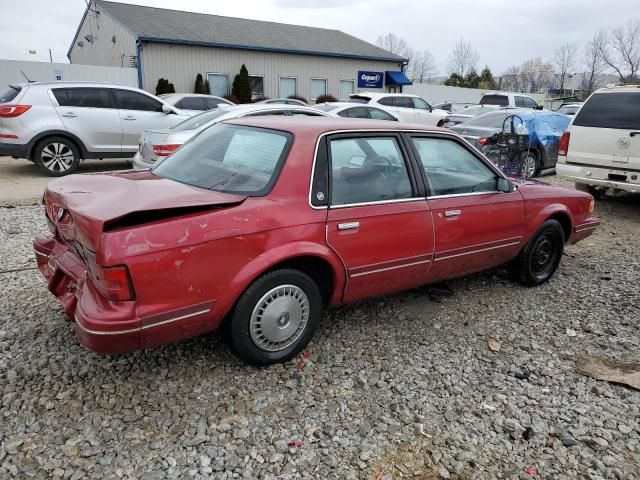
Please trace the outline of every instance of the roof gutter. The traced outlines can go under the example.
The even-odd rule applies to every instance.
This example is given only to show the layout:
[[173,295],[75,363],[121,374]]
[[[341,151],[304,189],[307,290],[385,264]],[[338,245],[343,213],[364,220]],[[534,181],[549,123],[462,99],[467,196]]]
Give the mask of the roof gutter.
[[393,58],[352,54],[346,54],[327,52],[311,51],[291,49],[286,49],[252,46],[199,41],[184,40],[143,36],[138,36],[138,42],[144,41],[152,43],[159,43],[183,45],[212,47],[221,48],[246,50],[268,52],[330,57],[354,59],[389,62],[408,62],[408,59],[400,57]]

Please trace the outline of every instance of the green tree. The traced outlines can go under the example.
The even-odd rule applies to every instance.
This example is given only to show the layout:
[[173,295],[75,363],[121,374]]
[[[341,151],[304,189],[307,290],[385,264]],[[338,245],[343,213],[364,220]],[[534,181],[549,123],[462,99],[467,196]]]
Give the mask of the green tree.
[[479,83],[478,88],[490,90],[498,88],[497,87],[496,83],[491,71],[488,66],[485,66],[483,70],[481,71],[479,79]]
[[210,88],[210,84],[208,80],[205,80],[205,93],[208,95],[210,95],[211,91]]
[[196,77],[194,89],[194,93],[199,94],[205,94],[206,92],[202,74],[198,73]]
[[456,73],[452,73],[448,79],[444,82],[445,85],[450,86],[463,87],[464,85],[464,78],[458,74]]
[[478,88],[479,82],[480,82],[480,78],[476,71],[472,68],[467,74],[464,79],[464,86],[468,88]]
[[[173,83],[168,83],[168,90],[167,93],[174,93],[176,92],[175,87]],[[166,81],[168,82],[168,80]]]
[[157,83],[155,90],[155,94],[158,95],[169,93],[169,81],[163,78],[160,78]]
[[243,104],[246,103],[251,103],[251,88],[250,84],[248,71],[245,65],[243,64],[240,69],[240,73],[235,76],[232,86],[232,96],[238,99],[238,102]]

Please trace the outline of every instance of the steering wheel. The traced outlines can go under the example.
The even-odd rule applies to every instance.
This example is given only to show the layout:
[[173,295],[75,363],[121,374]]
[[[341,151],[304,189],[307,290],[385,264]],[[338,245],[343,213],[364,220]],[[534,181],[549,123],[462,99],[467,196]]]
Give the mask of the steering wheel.
[[363,167],[370,168],[376,168],[384,175],[386,179],[389,179],[391,176],[393,168],[393,164],[389,158],[381,155],[377,155],[375,156],[366,158],[363,164]]

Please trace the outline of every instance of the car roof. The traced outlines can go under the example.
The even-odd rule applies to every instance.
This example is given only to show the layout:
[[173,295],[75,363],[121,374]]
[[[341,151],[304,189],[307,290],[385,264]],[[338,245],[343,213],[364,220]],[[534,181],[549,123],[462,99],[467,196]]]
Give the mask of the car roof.
[[320,117],[301,121],[296,117],[265,116],[263,117],[241,117],[224,121],[224,123],[275,129],[294,133],[314,133],[318,135],[329,132],[368,130],[373,131],[410,131],[441,132],[452,133],[447,129],[427,126],[419,124],[411,124],[393,121],[334,117]]
[[311,106],[292,104],[279,104],[257,103],[245,104],[222,106],[225,111],[232,112],[259,111],[282,110],[284,109],[289,110],[312,111],[316,112],[327,113],[327,112],[317,109]]
[[185,93],[170,93],[166,94],[158,95],[162,98],[176,97],[180,98],[189,97],[204,97],[209,98],[224,99],[221,97],[207,94]]
[[124,84],[109,82],[78,81],[38,81],[34,82],[11,83],[12,85],[21,87],[30,86],[45,86],[68,87],[76,86],[93,87],[113,87],[130,89],[135,90],[140,90],[139,88]]
[[614,85],[608,86],[597,90],[593,93],[608,93],[631,92],[640,92],[640,85]]

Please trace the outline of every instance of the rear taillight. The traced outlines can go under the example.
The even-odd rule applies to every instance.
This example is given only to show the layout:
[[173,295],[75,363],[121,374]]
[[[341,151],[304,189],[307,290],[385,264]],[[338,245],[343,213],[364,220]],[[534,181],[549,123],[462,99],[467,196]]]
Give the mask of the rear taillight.
[[485,145],[489,139],[488,137],[482,137],[478,139],[478,143],[481,145]]
[[96,289],[105,299],[112,301],[125,301],[134,299],[134,294],[128,269],[126,266],[102,267],[96,264],[92,259],[88,259],[87,263],[92,277],[93,283]]
[[31,108],[31,105],[0,105],[0,117],[5,118],[9,118],[16,117],[23,114]]
[[161,157],[169,156],[179,148],[182,144],[168,144],[164,145],[153,145],[153,151],[156,156]]
[[563,134],[560,141],[558,155],[566,156],[568,152],[569,143],[570,139],[570,132],[567,131],[563,133]]

